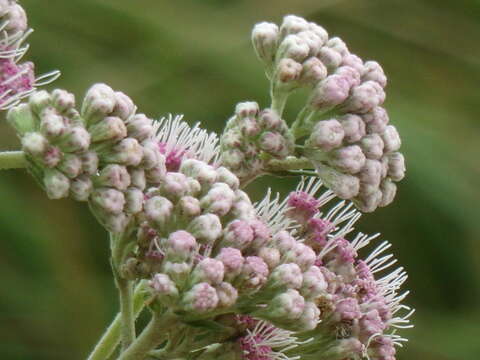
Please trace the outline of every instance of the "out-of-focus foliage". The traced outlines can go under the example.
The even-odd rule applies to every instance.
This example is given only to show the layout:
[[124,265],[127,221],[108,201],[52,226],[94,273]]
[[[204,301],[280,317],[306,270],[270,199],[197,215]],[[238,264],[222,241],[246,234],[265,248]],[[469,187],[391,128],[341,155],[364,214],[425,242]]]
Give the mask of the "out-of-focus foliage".
[[[357,227],[363,232],[380,232],[395,245],[393,250],[410,275],[408,286],[412,291],[408,302],[418,308],[409,346],[400,352],[399,359],[476,360],[480,355],[480,308],[480,229],[479,224],[480,178],[480,89],[480,4],[472,0],[249,0],[188,0],[180,1],[136,0],[24,0],[23,4],[36,31],[30,38],[30,55],[41,72],[58,68],[64,73],[54,86],[66,88],[80,96],[94,82],[105,82],[128,93],[145,113],[155,118],[170,113],[184,113],[190,122],[200,121],[210,129],[220,131],[237,101],[253,99],[267,107],[267,83],[249,42],[250,29],[255,22],[266,20],[279,22],[282,16],[289,13],[301,15],[326,27],[330,33],[341,36],[357,55],[381,62],[389,78],[386,106],[404,141],[402,149],[408,161],[408,177],[401,183],[396,203],[364,217]],[[109,269],[107,236],[89,214],[85,206],[71,201],[49,201],[25,171],[0,172],[0,360],[83,359],[117,309],[116,296]],[[258,199],[269,183],[286,192],[292,181],[264,179],[249,187]],[[0,143],[2,149],[16,149],[20,145],[5,122],[0,120]],[[288,109],[293,115],[294,104]]]

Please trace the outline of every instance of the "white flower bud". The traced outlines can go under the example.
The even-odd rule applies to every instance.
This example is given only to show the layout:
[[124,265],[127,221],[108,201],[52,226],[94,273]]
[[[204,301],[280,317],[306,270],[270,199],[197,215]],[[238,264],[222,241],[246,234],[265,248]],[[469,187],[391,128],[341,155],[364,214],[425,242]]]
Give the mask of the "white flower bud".
[[48,138],[54,138],[59,136],[63,134],[66,130],[66,125],[62,117],[56,113],[56,110],[50,107],[42,109],[40,117],[41,118],[40,125],[41,132]]
[[245,159],[243,152],[237,149],[233,149],[231,150],[223,151],[221,155],[222,157],[222,163],[229,167],[233,169],[237,169],[244,163]]
[[226,282],[221,283],[215,287],[219,301],[218,303],[218,307],[223,308],[227,308],[232,306],[235,304],[238,297],[238,293],[237,291],[230,283]]
[[63,151],[70,152],[81,152],[85,151],[89,148],[90,144],[90,134],[85,128],[77,126],[73,127],[68,129],[67,128],[64,134],[60,137],[60,141],[58,145]]
[[285,58],[289,58],[301,63],[307,58],[310,52],[310,49],[307,42],[301,37],[295,34],[290,34],[285,37],[279,45],[278,49],[277,54],[278,59]]
[[304,310],[298,321],[296,328],[301,331],[307,331],[314,330],[317,326],[320,320],[320,311],[314,302],[305,302]]
[[381,158],[383,154],[384,148],[384,142],[379,134],[374,133],[365,136],[361,140],[359,144],[365,155],[368,159],[372,159],[377,160]]
[[144,193],[140,189],[133,187],[127,189],[125,193],[125,201],[126,199],[125,208],[125,212],[129,213],[130,214],[136,214],[142,211],[143,207],[144,199]]
[[161,301],[165,301],[169,304],[174,302],[178,298],[179,294],[178,290],[175,284],[167,274],[157,273],[153,278],[150,283],[150,285],[154,290],[159,297]]
[[128,136],[135,138],[140,141],[142,141],[154,135],[154,133],[152,120],[148,118],[143,114],[137,114],[131,118],[127,123],[127,128]]
[[192,283],[205,282],[214,285],[220,284],[223,280],[224,274],[224,264],[220,261],[215,259],[209,258],[205,258],[198,263],[195,267],[191,275]]
[[55,89],[52,93],[52,103],[53,105],[59,112],[64,113],[71,109],[75,108],[75,97],[73,94],[61,89]]
[[364,165],[366,158],[361,149],[358,145],[351,145],[334,150],[329,153],[329,160],[331,165],[337,168],[342,171],[350,174],[354,174],[360,171]]
[[261,257],[268,266],[270,270],[275,268],[276,267],[277,267],[280,262],[280,253],[278,249],[274,248],[266,247],[262,247],[258,252],[258,256]]
[[128,166],[135,166],[139,165],[143,157],[143,150],[141,146],[136,139],[130,138],[125,138],[112,148],[111,150],[104,154],[102,154],[102,159],[107,162],[112,163],[117,163]]
[[133,186],[141,190],[144,190],[146,186],[146,179],[145,172],[143,169],[139,168],[130,169],[131,186]]
[[364,168],[360,171],[359,175],[360,181],[361,179],[362,184],[367,184],[372,185],[377,188],[380,184],[382,171],[382,165],[379,161],[375,160],[367,159],[365,163]]
[[82,165],[82,171],[89,175],[93,175],[97,173],[99,160],[98,157],[97,153],[93,151],[90,151],[86,152],[81,155]]
[[288,83],[293,82],[299,79],[302,72],[302,65],[298,62],[292,59],[288,58],[282,58],[278,63],[275,73],[275,77],[282,83]]
[[91,142],[114,141],[118,141],[126,137],[127,133],[127,129],[122,119],[117,117],[110,116],[103,119],[97,123],[89,127],[89,131],[91,135]]
[[322,47],[328,40],[328,34],[327,32],[323,27],[312,22],[309,22],[308,25],[308,30],[314,33],[321,41]]
[[306,20],[298,16],[292,15],[286,15],[283,19],[280,29],[281,38],[285,38],[288,34],[294,34],[310,29],[310,24]]
[[160,228],[164,226],[170,219],[172,214],[173,209],[173,205],[167,198],[159,196],[155,196],[146,200],[144,206],[144,211],[147,218],[154,223]]
[[272,63],[274,59],[277,47],[278,36],[279,30],[277,25],[273,23],[263,22],[255,25],[252,32],[252,42],[257,55],[260,59],[264,61],[268,64]]
[[382,138],[385,145],[385,152],[387,153],[394,152],[399,150],[401,145],[401,140],[399,135],[396,129],[393,125],[388,125],[385,130],[381,135]]
[[178,287],[182,288],[185,284],[190,274],[191,270],[191,264],[184,262],[177,263],[175,262],[167,261],[163,263],[162,269],[163,267],[163,272],[167,274],[174,282]]
[[314,299],[323,293],[327,290],[328,284],[324,276],[319,267],[315,266],[311,266],[303,275],[303,282],[300,291],[303,296],[307,299]]
[[162,161],[159,165],[151,169],[146,170],[145,173],[146,178],[147,182],[154,184],[160,184],[163,180],[167,172],[165,164],[166,163]]
[[276,267],[269,276],[267,286],[276,288],[279,287],[291,289],[297,289],[301,286],[303,279],[302,272],[300,268],[297,264],[293,263],[289,263],[287,264],[283,264]]
[[93,190],[93,186],[92,182],[88,176],[82,175],[71,181],[70,194],[72,198],[78,201],[87,201],[89,197]]
[[114,91],[108,86],[104,84],[95,84],[88,90],[82,105],[82,109],[81,113],[87,124],[91,124],[99,121],[106,116],[112,113],[116,104],[116,96]]
[[379,206],[384,207],[388,205],[393,202],[394,199],[396,194],[397,187],[395,183],[389,179],[384,179],[381,184],[380,189],[382,193],[382,198],[379,204]]
[[114,164],[109,164],[99,171],[99,176],[93,181],[100,186],[112,187],[122,191],[127,189],[130,185],[131,181],[130,176],[125,166]]
[[124,120],[128,120],[136,111],[136,107],[130,97],[122,92],[116,91],[115,96],[116,102],[111,115],[119,117]]
[[100,188],[95,190],[92,194],[91,198],[92,202],[104,211],[108,213],[116,215],[120,214],[123,210],[125,203],[125,199],[123,193],[117,190],[109,188]]
[[213,244],[213,242],[221,236],[222,232],[222,225],[217,215],[211,214],[205,214],[200,216],[199,216],[192,220],[188,227],[190,233],[192,233],[200,242],[208,244]]
[[48,169],[45,171],[44,180],[43,178],[45,188],[47,195],[50,199],[58,199],[63,198],[68,196],[69,192],[70,184],[70,180],[63,174],[59,171],[54,169]]
[[319,121],[314,127],[310,136],[309,141],[309,145],[313,147],[318,148],[324,151],[329,151],[335,148],[340,146],[344,137],[344,131],[342,126],[337,120],[333,119],[327,120]]
[[364,71],[362,76],[362,80],[365,81],[369,81],[369,80],[377,82],[380,86],[384,88],[385,87],[387,83],[387,79],[382,68],[378,62],[374,61],[367,61],[364,65]]
[[161,157],[164,157],[161,153],[157,142],[152,140],[147,140],[142,143],[143,149],[143,156],[141,164],[143,168],[148,169],[154,168],[156,166],[162,161]]
[[239,181],[237,177],[229,170],[225,167],[224,168],[223,166],[216,169],[217,175],[217,182],[222,182],[226,184],[231,188],[236,191],[239,187]]
[[383,89],[379,84],[373,81],[367,81],[352,88],[351,94],[344,104],[341,105],[341,112],[360,113],[365,113],[382,104],[385,98],[385,95]]
[[188,193],[189,189],[189,185],[187,181],[187,177],[184,174],[180,173],[171,172],[167,172],[160,186],[161,191],[167,197],[172,200],[174,200],[184,196]]
[[382,193],[378,188],[377,190],[370,193],[364,194],[366,193],[360,193],[358,197],[353,200],[356,206],[362,211],[367,213],[372,212],[378,207],[382,200]]
[[81,173],[82,169],[82,161],[80,157],[76,155],[72,154],[64,154],[63,158],[59,164],[58,165],[58,169],[63,172],[66,176],[72,179],[76,177]]
[[263,260],[263,259],[257,256],[249,256],[245,258],[245,260],[241,272],[236,280],[237,287],[241,292],[243,291],[256,290],[263,286],[266,283],[269,272],[267,264]]
[[194,252],[197,248],[197,243],[194,237],[188,232],[183,230],[179,230],[170,234],[168,238],[165,243],[166,251],[166,256],[169,261],[181,262],[185,261],[190,260]]
[[44,154],[47,150],[48,146],[48,141],[44,136],[37,132],[29,132],[24,135],[21,140],[22,144],[22,149],[27,153],[34,156],[40,156]]
[[344,57],[349,54],[349,51],[344,41],[337,37],[332,37],[327,41],[326,46],[339,53]]
[[202,184],[211,185],[216,181],[217,173],[213,167],[201,161],[194,159],[187,159],[181,163],[180,172],[199,181]]
[[235,197],[235,193],[227,184],[223,183],[215,183],[205,196],[201,200],[200,202],[202,209],[206,209],[207,211],[218,215],[219,216],[225,216],[230,210],[233,204]]
[[225,274],[226,280],[230,280],[234,278],[239,275],[242,270],[244,262],[244,259],[242,255],[241,251],[235,248],[223,247],[220,252],[215,258],[220,261],[224,264]]
[[5,24],[5,30],[9,31],[13,35],[20,33],[22,33],[26,31],[28,27],[27,16],[24,9],[20,5],[15,3],[11,3],[7,13],[7,21]]
[[405,175],[406,168],[405,166],[405,162],[403,154],[398,152],[396,152],[388,155],[388,175],[391,179],[395,181],[399,181],[402,180]]
[[191,196],[183,196],[178,202],[177,207],[179,211],[181,216],[190,217],[192,217],[200,215],[201,211],[201,209],[199,200]]
[[210,285],[206,283],[200,283],[193,286],[183,297],[184,307],[186,311],[191,311],[195,313],[205,313],[214,310],[217,306],[219,301],[216,290]]
[[360,182],[358,178],[354,176],[341,173],[342,172],[337,171],[330,167],[323,165],[319,163],[314,163],[320,178],[324,181],[325,185],[331,189],[339,198],[344,199],[350,199],[357,195],[359,191],[360,187]]
[[254,118],[258,115],[259,111],[259,107],[258,103],[251,101],[247,101],[249,102],[241,102],[236,105],[235,109],[235,113],[239,119],[250,118]]
[[343,116],[338,119],[342,126],[344,131],[344,140],[349,143],[353,143],[359,141],[366,133],[366,129],[365,124],[360,116],[353,114],[348,114]]
[[51,98],[50,94],[46,91],[45,90],[41,90],[35,92],[29,97],[28,102],[32,111],[36,113],[36,114],[40,114],[42,111],[44,109],[50,105]]
[[305,301],[303,297],[299,294],[297,290],[292,289],[288,289],[287,291],[278,295],[273,298],[264,311],[266,312],[268,317],[273,319],[284,320],[295,320],[299,319],[302,314],[304,310],[305,305]]
[[291,236],[289,232],[283,230],[276,233],[273,237],[273,242],[276,246],[277,249],[283,254],[291,250],[296,244],[296,239]]
[[319,59],[315,57],[311,57],[305,61],[302,65],[302,71],[300,77],[301,82],[311,86],[315,86],[319,82],[327,77],[327,68]]

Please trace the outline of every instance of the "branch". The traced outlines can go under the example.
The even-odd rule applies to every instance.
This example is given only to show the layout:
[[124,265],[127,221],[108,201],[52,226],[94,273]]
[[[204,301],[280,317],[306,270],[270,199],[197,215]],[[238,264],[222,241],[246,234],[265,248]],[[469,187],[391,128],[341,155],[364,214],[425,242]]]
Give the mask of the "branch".
[[5,152],[0,152],[0,170],[12,169],[25,168],[27,165],[27,161],[25,155],[23,151],[7,151]]

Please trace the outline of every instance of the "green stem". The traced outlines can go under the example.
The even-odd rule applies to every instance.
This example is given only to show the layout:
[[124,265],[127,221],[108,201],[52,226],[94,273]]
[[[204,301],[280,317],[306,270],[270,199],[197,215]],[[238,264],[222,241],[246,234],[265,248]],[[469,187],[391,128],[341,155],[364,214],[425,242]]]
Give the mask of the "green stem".
[[[89,356],[87,360],[105,360],[109,358],[120,342],[122,323],[122,317],[120,313],[118,313],[99,341]],[[134,318],[138,317],[142,310],[145,304],[145,289],[147,285],[147,281],[143,280],[136,286],[133,297],[133,314]]]
[[175,328],[175,322],[177,321],[177,317],[173,314],[168,312],[160,315],[158,312],[154,312],[151,320],[149,323],[140,335],[120,356],[118,360],[144,360],[152,350],[159,345],[166,336],[169,328]]
[[295,157],[287,157],[286,159],[280,160],[274,159],[270,160],[266,166],[266,170],[271,173],[286,171],[293,170],[297,170],[312,169],[313,167],[311,162],[309,159],[302,157],[299,158]]
[[25,155],[23,151],[7,151],[5,152],[0,152],[0,170],[12,169],[25,168],[27,165],[27,161]]

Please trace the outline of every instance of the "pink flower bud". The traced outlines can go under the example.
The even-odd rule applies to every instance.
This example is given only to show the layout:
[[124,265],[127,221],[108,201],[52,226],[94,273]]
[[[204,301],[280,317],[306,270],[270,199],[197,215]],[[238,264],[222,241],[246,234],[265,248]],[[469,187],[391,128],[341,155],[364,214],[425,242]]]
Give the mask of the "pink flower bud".
[[383,154],[384,150],[384,142],[379,134],[373,133],[366,136],[362,138],[360,142],[360,146],[363,152],[368,159],[372,159],[377,160],[381,158]]
[[60,141],[58,145],[63,151],[70,152],[81,152],[85,151],[89,148],[90,144],[90,135],[84,127],[74,126],[74,127],[67,129],[64,134],[60,137]]
[[73,109],[75,106],[75,97],[73,94],[61,89],[56,89],[52,91],[52,95],[51,98],[53,106],[61,113],[65,113],[69,110]]
[[193,286],[183,297],[184,307],[186,311],[192,311],[198,313],[205,313],[214,310],[217,306],[219,301],[218,296],[216,290],[212,286],[207,283],[200,283]]
[[285,139],[281,134],[272,132],[264,132],[261,136],[259,140],[259,145],[261,149],[270,154],[276,157],[282,158],[287,156],[290,150]]
[[328,76],[319,83],[313,90],[309,103],[316,109],[320,109],[330,108],[340,104],[347,99],[353,79],[342,75],[334,75],[336,74]]
[[258,252],[258,256],[261,257],[268,266],[270,270],[275,269],[273,268],[277,267],[280,262],[280,253],[278,249],[269,247],[262,247]]
[[295,34],[306,43],[309,48],[309,55],[312,56],[316,56],[323,44],[323,40],[314,32],[309,30],[305,30]]
[[350,88],[356,87],[356,86],[360,85],[360,75],[359,71],[355,68],[351,66],[344,65],[340,67],[335,71],[335,75],[341,76],[347,80],[349,84]]
[[319,121],[314,127],[310,136],[309,143],[312,147],[318,148],[324,151],[329,151],[335,148],[340,146],[344,137],[344,131],[342,126],[336,119],[327,120]]
[[61,135],[66,131],[67,127],[62,117],[56,113],[55,109],[51,108],[52,107],[47,107],[41,111],[40,119],[40,127],[41,131],[45,136],[49,138],[53,138],[57,137]]
[[72,198],[78,201],[87,201],[89,197],[93,190],[93,186],[92,182],[88,176],[82,175],[71,181],[70,192]]
[[291,250],[296,244],[296,240],[291,236],[289,232],[282,230],[275,234],[272,239],[277,248],[282,254],[287,252]]
[[380,183],[382,170],[382,166],[380,162],[376,160],[367,159],[364,167],[359,174],[359,177],[362,183],[369,184],[378,187]]
[[352,114],[348,114],[338,119],[340,122],[343,128],[345,136],[344,135],[344,140],[349,143],[353,143],[359,141],[366,133],[366,127],[364,122],[360,116]]
[[336,149],[329,153],[330,164],[337,168],[343,172],[350,174],[354,174],[360,171],[364,165],[366,158],[361,149],[358,145],[352,145]]
[[[165,162],[161,161],[157,166],[151,169],[146,170],[145,173],[146,180],[150,183],[155,184],[160,184],[163,180],[165,176],[167,170],[166,169]],[[163,159],[164,161],[164,156]]]
[[125,203],[125,199],[123,193],[117,190],[109,188],[100,188],[95,190],[92,194],[91,199],[93,203],[104,211],[108,213],[116,215],[120,214],[123,210]]
[[341,112],[360,113],[365,113],[382,104],[385,98],[385,94],[383,90],[379,84],[373,81],[367,81],[352,88],[351,94],[349,98],[341,106]]
[[224,246],[231,246],[240,249],[244,249],[250,245],[253,240],[254,236],[254,232],[250,225],[248,221],[242,220],[235,220],[228,224],[224,231],[223,242]]
[[293,248],[289,251],[285,253],[284,257],[284,261],[296,263],[303,271],[309,268],[314,264],[316,259],[316,255],[314,251],[308,246],[302,243],[297,242]]
[[311,266],[303,275],[303,282],[300,291],[303,296],[307,299],[314,299],[326,291],[328,286],[327,282],[324,276],[319,267],[315,266]]
[[161,300],[166,300],[164,299],[173,300],[178,298],[179,293],[177,288],[175,284],[167,274],[157,273],[150,282],[150,285],[154,290],[157,295],[159,295]]
[[264,109],[259,115],[259,122],[262,128],[264,128],[268,130],[280,130],[280,129],[284,123],[278,114],[274,111],[270,109]]
[[237,281],[241,284],[241,288],[253,289],[257,289],[264,285],[267,279],[269,272],[267,264],[263,260],[262,258],[255,256],[246,257],[240,274]]
[[197,243],[194,237],[188,232],[183,230],[179,230],[170,234],[165,244],[166,250],[166,255],[169,260],[181,261],[185,261],[190,258],[197,247]]
[[194,283],[201,282],[205,282],[214,285],[220,284],[223,280],[225,270],[222,262],[218,260],[209,258],[205,258],[198,263],[195,267],[192,274],[192,280]]
[[68,178],[63,174],[59,171],[54,169],[48,169],[45,171],[44,180],[43,178],[45,188],[47,195],[50,199],[58,199],[63,198],[68,196],[70,186],[70,182]]
[[243,267],[244,259],[239,249],[225,247],[220,250],[220,253],[215,258],[220,261],[224,264],[225,273],[226,279],[232,279],[240,273]]
[[27,20],[27,16],[24,9],[18,4],[12,3],[8,9],[8,11],[6,14],[6,20],[8,21],[5,25],[6,30],[13,35],[14,34],[26,31],[28,27]]
[[354,54],[349,53],[344,56],[342,61],[342,65],[350,67],[356,70],[359,74],[360,76],[365,71],[365,67],[362,59],[356,55]]
[[386,128],[389,121],[388,114],[384,108],[380,107],[375,107],[370,111],[366,113],[362,116],[364,120],[367,125],[367,133],[376,133],[380,134],[384,132]]
[[377,188],[372,188],[372,190],[365,192],[361,192],[354,200],[355,205],[362,211],[367,213],[372,212],[379,206],[382,200],[382,192]]
[[302,65],[298,62],[292,59],[288,58],[282,58],[278,63],[276,70],[276,78],[282,83],[289,83],[298,80],[301,74],[302,70]]
[[385,145],[385,152],[387,153],[394,152],[399,150],[401,145],[401,140],[399,135],[396,129],[393,125],[388,125],[385,130],[382,134],[381,136]]
[[317,54],[318,57],[322,62],[330,71],[339,67],[342,61],[342,55],[336,51],[328,47],[322,47],[319,51],[318,56]]
[[377,82],[383,89],[385,87],[387,83],[387,79],[382,68],[378,62],[374,61],[367,61],[364,65],[364,71],[362,77],[362,81],[373,81]]
[[315,86],[319,82],[327,77],[327,68],[319,59],[315,57],[311,57],[305,61],[302,65],[302,72],[300,76],[301,82],[311,86]]

